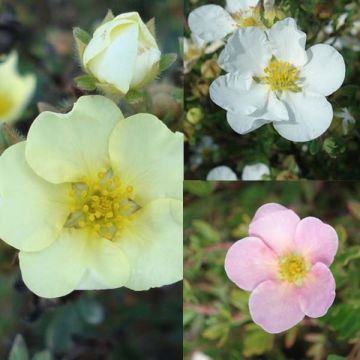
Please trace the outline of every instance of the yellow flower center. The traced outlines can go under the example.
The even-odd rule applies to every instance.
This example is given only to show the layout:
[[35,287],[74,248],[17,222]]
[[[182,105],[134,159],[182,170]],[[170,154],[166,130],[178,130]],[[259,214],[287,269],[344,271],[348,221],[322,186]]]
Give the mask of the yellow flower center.
[[13,100],[10,96],[4,93],[0,93],[0,117],[7,115],[10,112],[14,105]]
[[93,230],[99,235],[112,241],[115,236],[124,226],[128,222],[132,220],[132,214],[140,207],[133,201],[133,194],[134,190],[132,186],[123,187],[119,177],[114,175],[111,170],[104,171],[99,172],[96,179],[90,179],[84,176],[80,182],[72,184],[72,190],[70,191],[71,203],[72,205],[66,226],[76,228],[88,228]]
[[296,285],[301,285],[303,279],[309,270],[309,263],[308,265],[303,256],[293,253],[280,258],[279,263],[279,276],[281,280],[287,281]]
[[278,60],[273,58],[270,62],[268,66],[264,69],[265,77],[259,79],[269,85],[273,91],[287,91],[298,92],[302,89],[298,85],[299,77],[299,73],[298,69],[289,63],[285,61]]
[[258,7],[253,7],[247,10],[230,14],[239,27],[249,27],[254,26],[263,27],[264,25],[261,20],[260,13],[260,8]]

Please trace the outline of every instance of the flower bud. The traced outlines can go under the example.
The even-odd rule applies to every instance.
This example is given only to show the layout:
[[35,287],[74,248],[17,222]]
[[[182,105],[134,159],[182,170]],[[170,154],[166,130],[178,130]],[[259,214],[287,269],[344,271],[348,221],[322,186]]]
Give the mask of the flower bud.
[[119,94],[124,95],[130,90],[139,89],[154,79],[159,73],[159,65],[161,57],[161,53],[154,37],[150,30],[144,23],[137,12],[123,13],[114,18],[108,14],[104,23],[97,28],[84,50],[82,57],[83,68],[92,76],[96,79],[98,88],[107,93]]

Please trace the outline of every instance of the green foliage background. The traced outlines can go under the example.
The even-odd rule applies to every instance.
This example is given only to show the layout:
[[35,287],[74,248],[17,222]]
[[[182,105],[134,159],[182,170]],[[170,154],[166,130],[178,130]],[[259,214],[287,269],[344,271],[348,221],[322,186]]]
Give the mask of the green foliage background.
[[[181,283],[145,292],[135,292],[125,289],[85,292],[76,292],[63,298],[50,300],[38,298],[27,290],[21,280],[16,251],[0,240],[0,359],[8,359],[12,344],[14,344],[9,360],[37,360],[66,359],[70,360],[135,359],[181,359],[182,327],[182,287]],[[129,11],[138,11],[146,22],[155,16],[159,44],[164,52],[179,52],[179,37],[182,33],[183,4],[181,0],[154,0],[150,1],[134,0],[75,0],[71,1],[55,0],[12,0],[0,2],[0,35],[2,41],[16,33],[11,49],[16,49],[19,54],[21,72],[34,72],[38,79],[38,86],[32,102],[16,125],[21,135],[25,136],[30,125],[39,113],[37,102],[43,102],[66,111],[81,93],[72,80],[82,72],[75,55],[72,28],[78,26],[90,31],[103,19],[109,8],[116,14]],[[176,98],[181,82],[181,68],[179,63],[161,76],[152,87],[150,98],[153,102],[145,105],[148,110],[155,113],[173,129],[179,128],[182,101]],[[0,134],[0,150],[18,140],[17,134],[8,129],[6,133]],[[122,104],[122,110],[127,114],[138,110]],[[16,24],[8,21],[10,14],[15,14]]]
[[[195,181],[186,181],[185,190],[184,299],[184,347],[185,359],[191,359],[191,354],[196,351],[201,351],[214,360],[268,359],[273,360],[298,360],[302,359],[321,360],[326,359],[331,360],[342,359],[357,360],[360,356],[360,184],[349,182],[228,182],[218,183]],[[299,325],[279,335],[272,335],[265,332],[251,321],[248,309],[248,301],[249,293],[237,288],[227,277],[224,270],[224,257],[231,244],[247,235],[248,225],[258,207],[269,202],[276,202],[293,209],[302,217],[314,216],[333,226],[339,235],[340,247],[331,269],[335,277],[337,285],[337,293],[335,301],[325,317],[317,319],[306,318]]]
[[[185,129],[188,139],[186,150],[186,179],[205,179],[208,172],[217,165],[227,165],[239,174],[245,165],[260,162],[268,164],[272,172],[272,178],[281,180],[302,178],[319,180],[346,179],[360,179],[360,106],[360,51],[347,46],[340,51],[346,61],[346,78],[342,88],[328,98],[332,104],[335,112],[346,106],[356,121],[354,125],[350,125],[348,134],[344,136],[341,120],[335,116],[329,130],[319,138],[307,143],[294,143],[280,137],[270,125],[266,125],[246,135],[239,135],[232,130],[226,120],[226,112],[211,102],[208,93],[208,87],[216,76],[206,75],[202,67],[206,61],[216,60],[221,48],[214,54],[204,55],[197,62],[193,69],[185,78],[185,102],[186,112]],[[318,42],[323,42],[332,37],[336,39],[347,36],[353,44],[360,46],[360,29],[356,36],[349,33],[355,21],[360,21],[360,0],[276,0],[276,4],[287,16],[294,17],[303,31],[307,33],[307,48]],[[185,0],[185,14],[202,5],[212,3],[224,6],[225,0]],[[332,34],[319,34],[331,19],[334,23]],[[347,13],[347,19],[344,25],[336,29],[340,14]],[[198,115],[194,121],[194,108]],[[190,34],[187,28],[186,35]]]

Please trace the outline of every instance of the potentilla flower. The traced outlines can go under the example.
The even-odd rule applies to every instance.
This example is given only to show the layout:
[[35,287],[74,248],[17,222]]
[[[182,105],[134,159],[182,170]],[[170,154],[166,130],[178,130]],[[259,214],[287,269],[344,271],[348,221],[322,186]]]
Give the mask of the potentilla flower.
[[144,86],[154,79],[159,73],[159,65],[161,53],[154,37],[137,12],[131,12],[119,15],[107,21],[97,28],[88,44],[83,52],[82,61],[84,67],[87,72],[96,78],[98,82],[97,86],[107,93],[116,93],[125,94],[131,89],[138,89]]
[[102,96],[83,96],[76,102],[71,112],[64,114],[44,112],[37,117],[30,129],[27,141],[16,144],[6,150],[0,158],[0,196],[3,200],[0,210],[0,238],[20,251],[19,256],[20,266],[24,282],[37,295],[50,298],[65,295],[76,289],[104,289],[124,286],[134,290],[145,290],[179,281],[182,277],[182,189],[183,167],[183,136],[179,133],[173,133],[155,116],[148,114],[137,114],[125,119],[116,104]]
[[270,176],[270,170],[268,166],[266,164],[262,163],[255,163],[257,164],[248,165],[244,166],[242,173],[242,180],[245,181],[252,181],[263,180],[265,176]]
[[0,122],[12,123],[19,119],[34,93],[36,85],[36,78],[33,74],[21,75],[18,71],[18,56],[16,52],[13,52],[5,58],[4,62],[0,63],[0,76],[1,80],[0,85]]
[[[225,9],[217,5],[207,5],[201,6],[190,13],[188,20],[189,26],[192,33],[201,39],[210,42],[223,39],[228,35],[232,33],[239,28],[253,26],[257,26],[261,28],[266,28],[261,18],[259,0],[227,0]],[[282,13],[273,7],[273,1],[265,1],[265,10],[264,17],[268,23],[272,24],[276,16],[278,18],[284,17]]]
[[206,180],[209,181],[234,181],[238,180],[236,173],[230,168],[227,166],[220,166],[213,168],[208,174]]
[[294,19],[288,18],[278,22],[267,31],[252,27],[238,30],[229,40],[219,59],[219,65],[229,73],[220,77],[213,82],[210,88],[210,95],[212,100],[227,111],[227,119],[232,129],[240,134],[246,134],[268,123],[272,123],[277,132],[286,139],[299,142],[309,141],[322,135],[330,126],[333,116],[333,109],[326,97],[334,92],[342,85],[345,75],[345,65],[343,57],[330,45],[320,44],[314,45],[305,51],[306,34],[299,30]]
[[250,312],[254,322],[270,333],[278,333],[289,329],[301,321],[305,315],[315,318],[325,315],[335,298],[335,281],[328,267],[332,263],[338,247],[338,237],[336,232],[333,228],[314,217],[307,217],[301,220],[295,212],[278,204],[271,203],[260,206],[249,226],[249,236],[233,244],[228,251],[225,261],[225,269],[228,276],[238,287],[251,292],[249,303]]

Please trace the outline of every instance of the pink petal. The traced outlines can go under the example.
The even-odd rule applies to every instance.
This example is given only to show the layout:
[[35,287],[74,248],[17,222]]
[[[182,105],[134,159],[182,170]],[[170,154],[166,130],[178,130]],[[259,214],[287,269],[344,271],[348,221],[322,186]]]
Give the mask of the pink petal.
[[239,287],[245,290],[250,291],[254,289],[258,284],[265,280],[276,278],[278,260],[275,254],[261,239],[253,237],[247,237],[233,244],[228,251],[225,260],[225,269],[228,277]]
[[263,205],[256,211],[256,212],[252,220],[253,221],[257,220],[261,217],[268,214],[283,210],[287,210],[287,208],[279,204],[275,203],[268,203]]
[[313,217],[308,217],[301,220],[297,227],[294,241],[295,249],[307,257],[309,261],[313,264],[321,262],[329,266],[332,263],[338,247],[338,237],[336,232],[332,227]]
[[299,291],[299,300],[302,311],[308,316],[317,318],[325,315],[335,298],[335,288],[336,286],[334,278],[327,266],[322,263],[317,263],[312,268],[305,281],[303,287]]
[[285,208],[280,210],[279,205],[271,208],[265,208],[258,213],[255,216],[254,220],[250,223],[249,230],[249,235],[252,236],[259,237],[280,256],[289,251],[292,250],[294,237],[297,224],[299,223],[300,219],[294,211]]
[[266,331],[270,333],[279,333],[287,330],[294,326],[304,318],[304,314],[300,307],[299,302],[297,298],[296,287],[286,282],[283,282],[268,280],[257,286],[250,296],[249,303],[250,312],[254,322],[260,326]]

